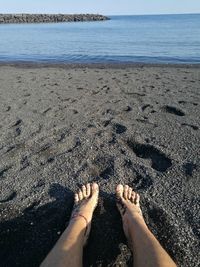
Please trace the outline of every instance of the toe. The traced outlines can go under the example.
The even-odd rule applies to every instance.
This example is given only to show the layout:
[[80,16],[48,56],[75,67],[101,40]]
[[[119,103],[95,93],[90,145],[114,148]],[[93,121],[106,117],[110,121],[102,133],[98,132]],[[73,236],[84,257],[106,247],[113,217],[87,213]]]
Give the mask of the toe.
[[91,186],[89,182],[86,186],[86,191],[87,197],[90,197],[91,191]]
[[80,202],[83,198],[83,194],[81,190],[80,189],[78,193],[79,199]]
[[122,198],[123,196],[123,188],[124,190],[123,185],[119,184],[120,185],[117,185],[116,191],[116,195],[118,198]]
[[74,197],[74,201],[76,205],[79,201],[79,197],[77,193],[75,193]]
[[128,192],[128,199],[131,200],[132,193],[132,189],[133,188],[129,187]]
[[136,205],[139,206],[140,197],[139,194],[136,193],[135,202]]
[[135,203],[135,195],[136,195],[134,191],[132,191],[131,200],[132,203]]
[[86,186],[84,185],[83,184],[82,189],[83,197],[86,198],[87,197],[86,190]]
[[128,194],[129,186],[127,185],[125,185],[124,190],[124,198],[127,199],[128,199]]
[[94,195],[98,194],[99,190],[99,187],[97,183],[93,183],[91,187],[92,195]]

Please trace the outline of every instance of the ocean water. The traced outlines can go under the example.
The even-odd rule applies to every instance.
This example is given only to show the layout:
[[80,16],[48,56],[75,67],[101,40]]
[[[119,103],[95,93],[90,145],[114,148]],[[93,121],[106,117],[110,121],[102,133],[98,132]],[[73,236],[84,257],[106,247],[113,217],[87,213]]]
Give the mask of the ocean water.
[[135,63],[139,62],[146,63],[200,63],[200,14],[193,14],[191,15],[160,15],[138,16],[110,16],[111,20],[100,22],[79,22],[51,24],[0,24],[0,61],[7,62],[11,61],[46,62],[86,63],[105,63],[130,62]]

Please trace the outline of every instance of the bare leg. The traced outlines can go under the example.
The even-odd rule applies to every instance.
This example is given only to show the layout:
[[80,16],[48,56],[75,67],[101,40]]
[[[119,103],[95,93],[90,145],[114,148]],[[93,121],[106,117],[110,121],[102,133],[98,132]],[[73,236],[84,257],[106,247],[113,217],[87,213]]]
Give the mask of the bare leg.
[[162,247],[158,241],[150,231],[147,226],[142,215],[139,203],[139,195],[132,190],[128,185],[123,186],[118,184],[116,191],[117,199],[117,206],[121,214],[122,218],[124,231],[128,241],[130,247],[133,252],[134,263],[134,267],[176,267],[176,265],[167,253]]
[[98,200],[99,188],[97,184],[93,183],[92,185],[88,184],[81,189],[75,196],[75,206],[69,225],[46,258],[41,265],[41,267],[81,267],[82,265],[83,248],[86,243],[90,230],[93,212],[97,204]]

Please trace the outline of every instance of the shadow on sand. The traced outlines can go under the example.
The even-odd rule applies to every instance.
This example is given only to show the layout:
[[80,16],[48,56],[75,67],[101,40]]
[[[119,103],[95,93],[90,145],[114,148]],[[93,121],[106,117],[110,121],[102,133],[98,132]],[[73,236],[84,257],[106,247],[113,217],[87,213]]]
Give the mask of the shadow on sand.
[[[42,261],[54,245],[66,227],[66,224],[69,220],[73,206],[73,192],[65,188],[58,184],[52,184],[49,193],[51,197],[56,199],[52,202],[36,208],[32,207],[25,210],[22,216],[0,223],[0,261],[2,267],[12,267],[16,266],[25,267],[34,267],[39,266]],[[123,263],[129,266],[131,261],[130,251],[128,250],[123,232],[120,216],[115,206],[115,202],[114,197],[102,192],[100,196],[99,204],[95,212],[92,227],[91,234],[84,252],[84,266],[115,266]]]

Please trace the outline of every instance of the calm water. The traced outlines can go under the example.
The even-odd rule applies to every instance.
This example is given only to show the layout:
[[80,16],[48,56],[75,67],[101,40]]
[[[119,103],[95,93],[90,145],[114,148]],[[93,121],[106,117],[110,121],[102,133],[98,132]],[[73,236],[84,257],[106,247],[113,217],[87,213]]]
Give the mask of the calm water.
[[130,62],[163,63],[200,63],[200,14],[196,15],[170,15],[148,16],[111,16],[111,20],[103,22],[84,22],[49,24],[24,24],[0,25],[0,61],[26,61],[49,62],[114,62]]

